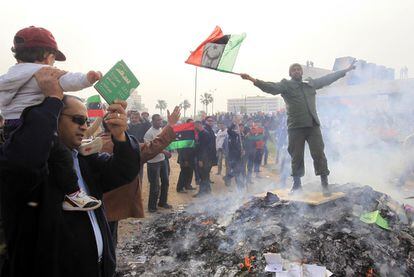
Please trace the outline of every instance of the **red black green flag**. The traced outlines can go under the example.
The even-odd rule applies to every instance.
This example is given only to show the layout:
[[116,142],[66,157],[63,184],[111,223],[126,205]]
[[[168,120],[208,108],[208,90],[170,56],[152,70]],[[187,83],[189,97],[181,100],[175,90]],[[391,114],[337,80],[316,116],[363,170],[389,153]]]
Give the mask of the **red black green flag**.
[[99,95],[93,95],[87,99],[87,103],[86,104],[88,112],[88,117],[92,118],[99,117],[103,117],[104,115],[103,105],[102,103]]
[[188,64],[192,64],[197,66],[204,67],[220,71],[227,72],[232,72],[238,53],[241,44],[246,36],[246,33],[235,35],[224,35],[220,27],[216,25],[215,29],[206,40],[199,45],[196,50],[191,53],[186,62]]
[[195,135],[194,122],[189,122],[191,123],[180,124],[173,127],[173,129],[176,135],[176,139],[166,148],[169,150],[188,148],[193,148],[195,145]]

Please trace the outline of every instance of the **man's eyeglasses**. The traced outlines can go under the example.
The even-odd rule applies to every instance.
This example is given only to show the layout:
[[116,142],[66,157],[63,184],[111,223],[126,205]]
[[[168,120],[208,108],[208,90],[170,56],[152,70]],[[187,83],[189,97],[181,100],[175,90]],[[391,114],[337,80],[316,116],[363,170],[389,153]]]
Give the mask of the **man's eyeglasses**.
[[63,114],[63,113],[60,115],[64,115],[70,117],[73,123],[75,123],[81,126],[85,124],[85,123],[89,123],[89,121],[88,117],[80,115],[75,115]]

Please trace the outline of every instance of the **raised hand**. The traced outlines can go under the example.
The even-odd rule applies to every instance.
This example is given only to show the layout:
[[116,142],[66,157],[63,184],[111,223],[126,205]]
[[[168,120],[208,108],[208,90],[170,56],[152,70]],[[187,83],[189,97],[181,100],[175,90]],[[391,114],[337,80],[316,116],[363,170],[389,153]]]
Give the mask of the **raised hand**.
[[169,110],[167,110],[167,114],[168,124],[169,125],[172,127],[177,123],[180,118],[180,112],[181,110],[179,106],[176,106],[171,114],[170,114]]
[[249,75],[250,74],[241,73],[240,75],[242,79],[248,80],[254,83],[254,82],[257,80]]
[[347,71],[350,71],[355,69],[357,67],[355,65],[357,61],[357,59],[354,59],[351,63],[349,67],[348,66]]
[[126,141],[126,137],[125,133],[128,127],[127,122],[127,116],[125,110],[128,104],[124,101],[119,100],[115,100],[114,103],[110,105],[107,109],[109,113],[107,115],[104,119],[108,127],[108,129],[114,138],[119,141]]

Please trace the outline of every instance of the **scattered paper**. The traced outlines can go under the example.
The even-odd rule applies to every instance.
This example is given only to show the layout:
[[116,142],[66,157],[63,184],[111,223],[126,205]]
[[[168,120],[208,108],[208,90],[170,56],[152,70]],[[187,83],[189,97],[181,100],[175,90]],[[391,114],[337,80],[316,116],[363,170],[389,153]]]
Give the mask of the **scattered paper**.
[[304,264],[303,267],[303,277],[326,277],[326,267],[312,264]]
[[137,256],[136,264],[137,263],[138,263],[142,264],[146,262],[146,256]]
[[375,211],[363,214],[360,216],[360,220],[368,224],[370,224],[374,223],[378,225],[380,227],[387,230],[390,230],[390,228],[386,219],[385,219],[380,215],[379,210],[377,210]]
[[275,273],[275,276],[278,277],[302,277],[302,267],[298,265],[293,265],[291,268],[285,271]]
[[281,272],[283,269],[283,261],[281,255],[276,253],[265,253],[264,256],[267,264],[265,268],[265,271],[270,272]]
[[265,268],[265,272],[273,272],[275,277],[328,277],[334,274],[328,270],[327,270],[325,266],[320,266],[312,264],[306,264],[300,265],[296,263],[291,263],[287,261],[282,259],[281,255],[276,253],[266,253],[262,255],[264,256],[267,264]]

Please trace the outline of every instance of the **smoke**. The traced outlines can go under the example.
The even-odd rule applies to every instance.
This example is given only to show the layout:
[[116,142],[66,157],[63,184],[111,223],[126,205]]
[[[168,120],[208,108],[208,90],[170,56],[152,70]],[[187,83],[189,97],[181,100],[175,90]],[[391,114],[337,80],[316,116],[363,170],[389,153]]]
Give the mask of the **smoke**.
[[[384,81],[372,81],[370,85],[360,86],[349,86],[349,92],[352,88],[352,95],[347,95],[346,87],[335,87],[328,89],[327,93],[318,99],[318,110],[322,125],[322,131],[325,143],[325,151],[331,173],[330,178],[331,183],[338,183],[355,182],[371,186],[380,191],[390,194],[400,200],[402,199],[398,185],[398,180],[411,160],[403,146],[405,138],[414,132],[414,124],[412,123],[414,98],[412,94],[414,87],[414,81],[411,87],[408,80],[393,81],[393,85],[385,85]],[[312,180],[313,176],[311,160],[307,159],[306,166],[308,170],[306,178]],[[339,96],[328,96],[331,94],[338,95],[337,90],[344,92]],[[377,93],[379,86],[382,93]],[[388,94],[385,88],[389,88]]]

